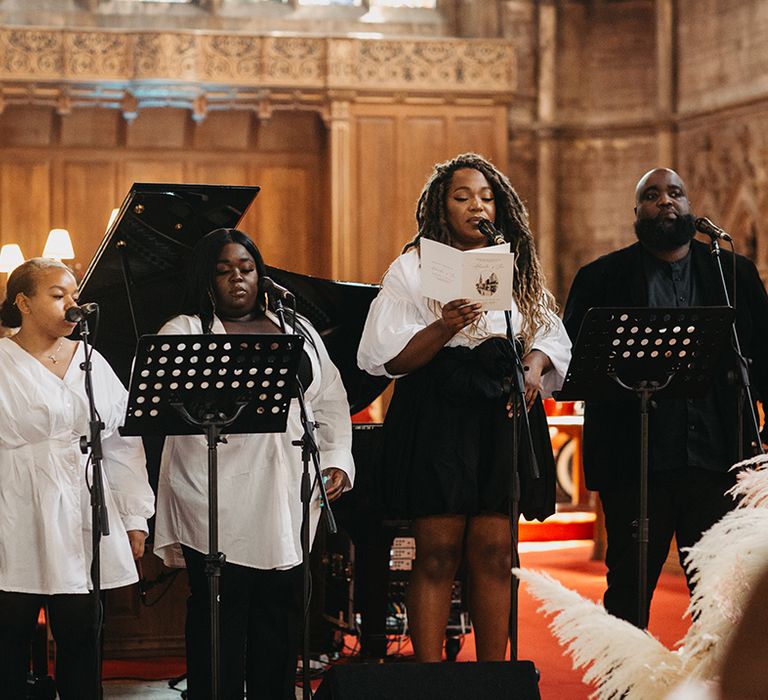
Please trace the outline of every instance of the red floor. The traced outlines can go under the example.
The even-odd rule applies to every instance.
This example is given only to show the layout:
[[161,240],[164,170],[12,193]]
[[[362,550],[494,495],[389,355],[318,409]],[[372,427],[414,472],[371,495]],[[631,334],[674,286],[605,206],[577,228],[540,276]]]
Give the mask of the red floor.
[[[541,673],[540,688],[542,700],[587,700],[591,689],[581,682],[582,672],[572,670],[570,658],[563,655],[562,650],[548,630],[546,618],[536,612],[537,602],[527,595],[523,586],[520,597],[519,634],[519,658],[533,660]],[[605,567],[601,562],[591,561],[592,542],[524,544],[521,559],[523,567],[544,570],[567,586],[594,600],[600,599],[604,588]],[[653,600],[650,629],[655,636],[670,647],[683,637],[688,627],[688,621],[682,617],[689,600],[684,578],[681,573],[664,573]],[[183,674],[185,661],[177,656],[151,659],[109,660],[105,662],[105,679],[124,678],[163,679]],[[462,661],[475,660],[474,637],[470,634],[465,637],[458,659]],[[410,654],[410,645],[407,641],[398,649],[394,643],[390,653]],[[355,639],[349,638],[350,645],[354,645]]]

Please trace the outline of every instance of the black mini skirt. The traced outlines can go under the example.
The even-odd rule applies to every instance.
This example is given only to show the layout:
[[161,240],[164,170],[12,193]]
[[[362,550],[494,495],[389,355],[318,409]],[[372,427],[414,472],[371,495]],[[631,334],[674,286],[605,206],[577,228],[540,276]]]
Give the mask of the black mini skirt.
[[[469,516],[488,513],[509,514],[511,498],[518,496],[520,510],[526,517],[543,519],[555,511],[555,466],[543,404],[539,397],[528,415],[536,467],[535,471],[522,418],[513,421],[507,415],[506,406],[510,392],[513,358],[507,339],[491,338],[475,348],[444,348],[429,364],[413,373],[397,380],[394,393],[384,424],[383,447],[378,467],[380,489],[385,514],[390,517],[411,519],[433,515],[461,514]],[[515,450],[520,489],[515,489]]]

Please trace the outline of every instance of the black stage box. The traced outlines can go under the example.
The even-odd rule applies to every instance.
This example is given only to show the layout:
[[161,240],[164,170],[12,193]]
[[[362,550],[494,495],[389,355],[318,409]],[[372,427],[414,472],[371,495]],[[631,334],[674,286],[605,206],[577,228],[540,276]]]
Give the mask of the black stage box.
[[333,667],[326,675],[315,696],[316,700],[540,700],[538,685],[538,672],[532,661],[514,661],[516,662],[412,663],[341,665]]

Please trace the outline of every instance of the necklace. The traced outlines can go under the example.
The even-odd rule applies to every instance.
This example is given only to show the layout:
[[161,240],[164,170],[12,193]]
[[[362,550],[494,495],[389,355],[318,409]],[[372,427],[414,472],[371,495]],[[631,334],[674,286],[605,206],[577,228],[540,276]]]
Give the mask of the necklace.
[[[63,345],[63,338],[61,338],[58,345],[54,351],[49,354],[43,353],[43,357],[51,361],[54,365],[58,364],[57,356]],[[15,335],[10,338],[20,347],[26,351],[29,352],[18,340]]]
[[45,357],[49,359],[54,365],[58,364],[58,360],[56,356],[57,356],[62,347],[63,343],[63,339],[60,339],[59,343],[55,351],[51,354],[46,354]]

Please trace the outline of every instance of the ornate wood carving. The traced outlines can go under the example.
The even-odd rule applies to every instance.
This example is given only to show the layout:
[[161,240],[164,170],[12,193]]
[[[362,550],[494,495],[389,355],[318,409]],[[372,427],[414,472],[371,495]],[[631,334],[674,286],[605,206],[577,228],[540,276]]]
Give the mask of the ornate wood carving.
[[716,115],[697,122],[681,126],[678,143],[681,167],[680,171],[689,186],[690,196],[697,214],[709,216],[733,235],[737,243],[737,251],[752,258],[757,265],[764,279],[768,279],[768,248],[765,244],[768,234],[766,223],[768,219],[768,137],[764,126],[768,109],[768,104],[762,103],[745,110]]
[[190,108],[199,120],[211,109],[245,108],[267,117],[275,105],[325,110],[330,91],[344,91],[356,96],[384,95],[399,101],[428,96],[446,103],[456,99],[510,102],[516,88],[516,55],[509,42],[501,40],[426,39],[401,41],[327,37],[232,35],[214,33],[86,30],[0,27],[0,98],[6,103],[54,104],[62,111],[85,105],[120,108],[129,119],[145,106],[172,105]]

